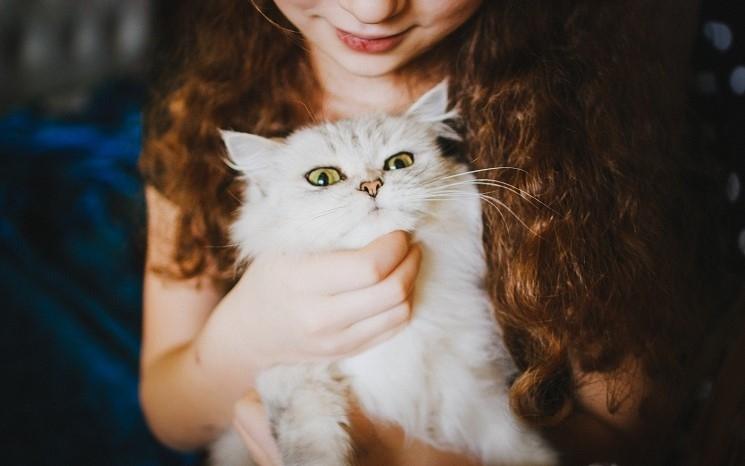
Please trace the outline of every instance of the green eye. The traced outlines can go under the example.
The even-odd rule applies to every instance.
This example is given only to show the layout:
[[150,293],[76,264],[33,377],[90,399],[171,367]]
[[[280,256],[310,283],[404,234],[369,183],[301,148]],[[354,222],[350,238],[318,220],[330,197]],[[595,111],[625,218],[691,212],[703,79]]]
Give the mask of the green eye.
[[329,167],[325,167],[323,168],[317,168],[310,171],[305,176],[309,183],[315,186],[323,187],[332,185],[337,183],[343,179],[343,176],[337,169]]
[[406,152],[400,152],[388,158],[384,163],[384,170],[395,170],[405,168],[410,166],[414,163],[414,159],[413,154]]

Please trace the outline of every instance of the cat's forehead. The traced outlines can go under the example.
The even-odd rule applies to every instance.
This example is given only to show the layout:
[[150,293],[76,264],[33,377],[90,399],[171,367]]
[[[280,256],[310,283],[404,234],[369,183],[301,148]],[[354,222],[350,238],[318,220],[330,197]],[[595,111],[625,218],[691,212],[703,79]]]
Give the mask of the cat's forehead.
[[312,156],[312,154],[337,155],[353,154],[357,157],[375,159],[388,150],[399,150],[402,145],[410,146],[425,143],[429,136],[423,125],[404,117],[395,117],[379,115],[374,115],[350,120],[344,120],[301,130],[290,136],[286,142],[293,152],[300,152]]

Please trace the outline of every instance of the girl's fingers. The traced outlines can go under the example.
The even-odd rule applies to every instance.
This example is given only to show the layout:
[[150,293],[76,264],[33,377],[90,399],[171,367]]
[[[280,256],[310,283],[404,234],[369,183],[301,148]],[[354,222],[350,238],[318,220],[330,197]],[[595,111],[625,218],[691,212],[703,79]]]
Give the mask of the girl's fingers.
[[319,292],[331,295],[372,286],[387,277],[401,262],[406,256],[409,251],[409,235],[402,231],[395,231],[378,238],[359,250],[341,251],[332,253],[309,256],[295,269],[298,275],[292,282],[303,284],[315,293]]
[[369,319],[402,303],[410,297],[418,273],[421,260],[421,248],[415,245],[410,249],[408,254],[405,258],[392,273],[382,281],[369,287],[336,295],[330,299],[328,309],[332,316],[340,316],[340,320],[337,322],[338,328],[347,328],[364,320]]
[[410,317],[411,305],[408,300],[391,309],[359,322],[351,326],[340,335],[335,351],[339,355],[345,355],[359,352],[374,340],[379,337],[384,339],[383,335],[391,331],[397,330],[402,326],[408,322]]
[[281,456],[271,433],[267,416],[265,409],[255,392],[252,392],[238,402],[236,409],[235,426],[242,438],[252,456],[259,466],[282,466]]
[[271,461],[269,456],[265,453],[259,445],[241,426],[236,424],[235,428],[240,435],[248,451],[253,462],[259,466],[278,466],[278,464]]
[[351,356],[363,352],[384,342],[392,338],[401,332],[405,328],[409,321],[410,320],[406,319],[400,324],[386,331],[367,341],[363,343],[359,346],[351,350],[346,356]]

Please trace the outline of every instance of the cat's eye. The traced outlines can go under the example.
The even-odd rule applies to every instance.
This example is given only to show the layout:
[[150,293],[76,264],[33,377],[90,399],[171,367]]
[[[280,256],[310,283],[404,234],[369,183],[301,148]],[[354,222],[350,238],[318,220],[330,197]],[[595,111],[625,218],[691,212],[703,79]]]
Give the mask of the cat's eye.
[[406,152],[401,152],[392,156],[385,160],[384,165],[384,170],[395,170],[405,168],[411,166],[414,162],[414,158],[412,153]]
[[336,169],[332,167],[323,167],[321,168],[317,168],[312,170],[305,175],[306,178],[309,183],[315,186],[323,187],[335,184],[344,179],[344,176]]

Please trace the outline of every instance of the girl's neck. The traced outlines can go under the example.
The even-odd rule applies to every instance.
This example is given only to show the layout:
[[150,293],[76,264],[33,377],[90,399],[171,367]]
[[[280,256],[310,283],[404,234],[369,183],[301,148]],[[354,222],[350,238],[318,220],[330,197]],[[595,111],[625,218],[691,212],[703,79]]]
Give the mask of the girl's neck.
[[375,112],[398,113],[405,109],[422,94],[442,79],[435,74],[430,75],[429,79],[413,79],[401,73],[391,73],[381,76],[368,77],[352,74],[322,53],[311,53],[311,60],[320,89],[320,98],[319,119],[332,120],[357,116],[362,114]]

